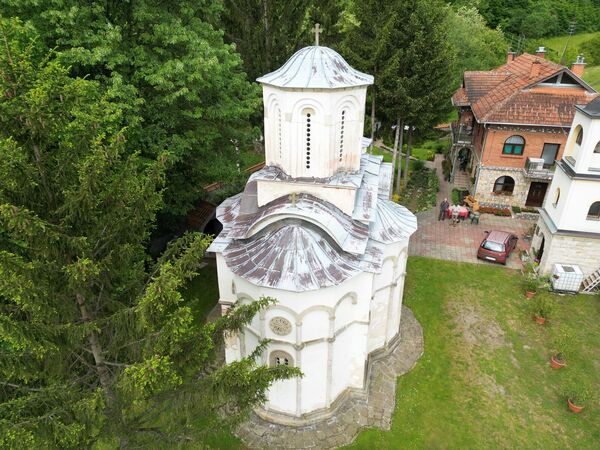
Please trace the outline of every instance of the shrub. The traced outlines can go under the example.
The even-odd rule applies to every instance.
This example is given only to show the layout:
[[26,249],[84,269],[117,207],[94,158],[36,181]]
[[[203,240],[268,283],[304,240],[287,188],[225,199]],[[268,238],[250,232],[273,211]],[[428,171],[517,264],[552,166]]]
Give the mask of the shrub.
[[547,318],[551,311],[551,306],[547,299],[543,296],[539,295],[535,297],[531,304],[531,310],[534,315],[540,317]]
[[481,206],[479,210],[480,213],[495,214],[493,215],[500,216],[511,216],[512,214],[510,209],[508,208],[499,208],[493,207]]
[[419,159],[413,162],[413,170],[416,171],[422,171],[425,167],[424,161],[423,161]]
[[523,210],[520,207],[516,206],[512,206],[512,211],[516,214],[520,213]]
[[460,191],[457,189],[453,189],[452,192],[452,204],[459,204],[460,200]]
[[592,398],[592,389],[589,382],[587,382],[586,377],[587,374],[580,371],[572,371],[568,380],[563,388],[563,392],[564,396],[577,406],[583,406],[586,402]]

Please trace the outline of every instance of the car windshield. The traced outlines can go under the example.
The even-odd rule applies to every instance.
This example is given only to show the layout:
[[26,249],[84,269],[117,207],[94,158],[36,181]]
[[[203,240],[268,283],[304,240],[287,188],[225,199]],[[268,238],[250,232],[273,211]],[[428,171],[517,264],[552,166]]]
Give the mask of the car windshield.
[[498,252],[503,252],[504,250],[504,245],[496,242],[489,241],[485,241],[482,245],[483,248],[491,251]]

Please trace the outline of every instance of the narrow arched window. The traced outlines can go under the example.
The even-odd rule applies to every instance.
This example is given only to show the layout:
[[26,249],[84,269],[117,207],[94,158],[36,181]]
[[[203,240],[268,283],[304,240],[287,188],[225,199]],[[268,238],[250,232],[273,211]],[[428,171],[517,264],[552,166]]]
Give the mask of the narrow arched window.
[[600,142],[598,142],[595,147],[594,149],[594,153],[596,153],[596,154],[600,153]]
[[311,121],[314,115],[311,110],[307,110],[304,112],[305,132],[306,145],[305,156],[305,165],[306,169],[310,169],[311,165],[311,137],[312,125]]
[[282,115],[281,110],[278,106],[277,110],[278,116],[278,131],[277,129],[278,137],[278,143],[279,155],[280,161],[282,158]]
[[595,201],[590,207],[588,211],[587,218],[587,220],[600,220],[600,201]]
[[575,142],[579,145],[583,144],[582,143],[583,137],[583,130],[581,126],[578,126],[578,128]]
[[524,150],[525,141],[523,137],[516,135],[510,137],[506,140],[504,144],[502,153],[505,155],[522,155]]
[[293,367],[294,363],[291,355],[283,351],[276,350],[276,351],[271,352],[269,360],[270,360],[270,367],[281,366],[286,366]]
[[513,178],[509,176],[502,176],[495,181],[494,186],[493,192],[498,194],[511,195],[514,190],[515,182]]
[[555,196],[553,204],[556,207],[559,201],[561,192],[559,187],[558,189],[557,187],[555,194]]
[[341,162],[343,158],[344,140],[344,136],[345,118],[346,112],[344,109],[341,113],[340,129],[339,146],[339,161]]

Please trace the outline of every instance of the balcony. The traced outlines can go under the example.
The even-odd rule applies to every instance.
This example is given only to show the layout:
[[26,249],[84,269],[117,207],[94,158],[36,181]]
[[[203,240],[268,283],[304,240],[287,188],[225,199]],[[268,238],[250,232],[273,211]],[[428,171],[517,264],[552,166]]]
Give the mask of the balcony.
[[554,173],[554,166],[549,166],[545,163],[544,159],[538,158],[533,158],[527,157],[525,168],[523,170],[526,177],[535,179],[548,180],[552,180]]
[[473,128],[462,123],[454,122],[451,125],[452,136],[452,140],[453,144],[458,145],[472,145],[473,141]]

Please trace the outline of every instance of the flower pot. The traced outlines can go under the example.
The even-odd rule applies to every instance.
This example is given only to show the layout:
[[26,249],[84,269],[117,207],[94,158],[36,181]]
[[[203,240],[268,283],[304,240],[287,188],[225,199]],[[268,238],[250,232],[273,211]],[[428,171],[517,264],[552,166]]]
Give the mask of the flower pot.
[[539,324],[542,325],[545,323],[546,318],[545,317],[537,316],[539,315],[534,315],[534,321]]
[[531,291],[527,290],[525,294],[526,298],[530,299],[534,297],[536,293],[535,291]]
[[572,399],[568,399],[568,405],[571,411],[575,413],[580,413],[583,409],[585,407],[576,405],[570,400]]
[[566,362],[558,359],[553,355],[551,358],[550,363],[552,368],[557,369],[559,369],[565,366],[566,364]]

